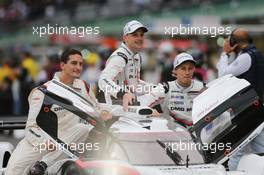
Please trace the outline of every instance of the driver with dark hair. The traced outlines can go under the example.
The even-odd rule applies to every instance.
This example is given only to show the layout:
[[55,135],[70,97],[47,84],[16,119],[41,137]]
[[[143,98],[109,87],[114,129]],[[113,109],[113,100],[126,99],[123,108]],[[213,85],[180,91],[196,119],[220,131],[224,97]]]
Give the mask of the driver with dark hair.
[[[30,105],[25,132],[25,138],[21,140],[12,154],[7,166],[6,175],[43,175],[45,172],[47,167],[55,163],[56,160],[63,158],[64,154],[60,150],[49,152],[49,148],[55,145],[49,144],[42,132],[37,122],[37,119],[42,117],[41,112],[49,112],[56,116],[58,125],[52,127],[50,123],[42,123],[50,129],[55,128],[59,138],[69,145],[71,143],[80,143],[85,141],[89,134],[91,127],[80,122],[80,118],[62,107],[55,104],[49,105],[47,110],[43,109],[43,103],[45,94],[37,88],[34,88],[31,92],[28,98],[29,104]],[[81,53],[78,50],[70,49],[63,52],[60,61],[61,72],[56,73],[53,79],[71,87],[79,94],[91,102],[95,108],[96,114],[93,116],[99,116],[104,120],[109,120],[112,116],[108,111],[102,110],[92,92],[87,85],[85,81],[79,79],[82,71],[83,61]],[[46,150],[40,151],[41,147],[45,145]],[[50,83],[50,81],[42,85],[47,87]]]

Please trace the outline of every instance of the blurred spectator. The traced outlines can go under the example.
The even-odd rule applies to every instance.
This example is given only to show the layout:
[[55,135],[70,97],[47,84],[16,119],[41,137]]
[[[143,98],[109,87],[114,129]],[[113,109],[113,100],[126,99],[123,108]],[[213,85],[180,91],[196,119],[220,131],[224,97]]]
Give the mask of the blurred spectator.
[[[238,29],[233,30],[228,39],[224,40],[223,52],[217,64],[217,67],[219,76],[223,76],[228,74],[232,74],[240,78],[246,79],[254,88],[261,99],[264,100],[264,83],[263,79],[264,71],[264,58],[262,54],[255,46],[247,30],[240,28],[236,28]],[[235,60],[229,63],[229,56],[231,52],[235,52],[236,56]]]
[[12,115],[12,114],[16,115],[20,115],[21,111],[21,106],[20,99],[21,101],[20,94],[20,83],[17,79],[17,77],[20,73],[19,68],[20,68],[16,62],[17,59],[14,57],[5,60],[3,65],[0,69],[0,80],[1,78],[0,85],[0,94],[1,92],[0,99],[1,107],[2,111],[0,113],[6,115]]
[[97,18],[100,17],[101,17],[102,11],[102,9],[105,5],[105,3],[106,5],[108,0],[96,0],[94,1],[95,5],[95,10]]
[[213,63],[209,62],[207,62],[207,82],[204,83],[206,83],[211,81],[217,78],[217,70],[215,66],[214,67]]
[[1,16],[0,16],[3,21],[8,22],[15,22],[26,19],[28,13],[28,9],[26,5],[23,1],[19,0],[13,0],[12,2],[4,3],[4,5],[1,9]]
[[133,4],[134,3],[136,7],[138,12],[141,12],[147,9],[148,7],[149,9],[150,1],[151,0],[133,0]]
[[81,79],[85,80],[90,86],[94,93],[96,92],[98,86],[97,85],[101,71],[100,68],[100,62],[99,57],[96,53],[90,52],[85,56],[82,57],[84,58],[86,67],[81,76]]
[[57,54],[56,54],[49,56],[50,64],[50,66],[48,68],[48,80],[51,80],[53,78],[54,74],[60,70],[60,62],[59,55]]
[[193,78],[203,82],[208,82],[207,71],[207,69],[205,67],[205,61],[204,54],[199,51],[195,52],[194,52],[190,55],[192,55],[196,61],[196,68],[194,73]]
[[12,113],[12,106],[13,106],[12,102],[13,100],[11,87],[12,81],[9,77],[5,77],[2,82],[2,84],[0,88],[0,115],[11,115]]
[[107,48],[103,46],[99,46],[98,51],[99,56],[101,61],[100,60],[101,64],[100,69],[103,70],[105,66],[106,62],[108,58],[112,53],[114,50],[113,50],[109,48]]
[[21,74],[19,75],[18,80],[20,83],[20,90],[21,104],[22,108],[21,109],[21,113],[22,115],[26,115],[28,111],[29,106],[28,105],[28,95],[29,95],[31,90],[33,89],[35,85],[33,80],[29,74],[27,69],[23,68],[21,70]]
[[20,77],[21,71],[21,67],[19,63],[16,63],[13,68],[13,70],[15,74],[16,77],[12,82],[11,88],[13,97],[13,101],[12,105],[13,103],[12,114],[15,115],[21,115],[22,112],[21,111],[22,106],[21,101],[22,100],[21,97],[21,85],[19,80],[18,79],[19,75]]
[[76,14],[76,9],[78,5],[79,4],[75,1],[77,0],[64,0],[64,8],[68,10],[69,12],[70,20],[72,21]]
[[[102,71],[104,69],[106,62],[108,58],[112,54],[113,50],[109,48],[103,46],[99,46],[98,51],[97,50],[100,60],[100,71]],[[105,103],[105,100],[103,91],[102,91],[98,88],[97,87],[97,92],[95,93],[97,98],[98,98],[98,101],[102,103]]]
[[49,80],[51,80],[55,73],[59,71],[60,69],[60,62],[58,54],[54,54],[47,57],[46,57],[41,69],[38,74],[36,80],[36,84],[39,85],[40,85]]
[[21,64],[23,68],[25,68],[33,80],[37,80],[36,79],[38,72],[38,65],[37,63],[32,56],[30,52],[25,52],[23,55]]
[[159,55],[160,55],[160,59],[161,63],[160,64],[162,68],[161,76],[160,81],[161,82],[166,82],[175,80],[175,79],[171,74],[171,73],[173,69],[173,63],[175,56],[176,58],[177,53],[176,49],[174,47],[169,41],[161,43],[161,44],[158,49]]
[[156,59],[156,55],[154,51],[150,50],[147,53],[143,52],[142,55],[143,55],[142,57],[146,59],[142,59],[142,68],[140,73],[142,74],[143,79],[147,82],[155,84],[158,84],[160,80],[161,71],[161,67],[156,65],[158,65],[158,60]]
[[3,82],[5,78],[7,78],[12,81],[15,79],[15,75],[11,67],[12,65],[13,64],[11,59],[5,59],[2,66],[0,68],[0,88],[1,86],[1,85]]
[[47,57],[45,57],[44,60],[41,65],[41,69],[38,73],[36,80],[36,85],[40,85],[48,81],[49,80],[48,77],[48,71],[49,67],[51,67],[50,59]]
[[[237,77],[248,81],[256,91],[262,103],[264,99],[264,83],[263,79],[264,71],[264,58],[260,51],[256,48],[251,37],[246,29],[238,28],[233,30],[228,39],[225,39],[223,47],[223,52],[217,65],[218,72],[219,76],[223,76],[228,74],[232,74]],[[231,156],[228,162],[228,166],[230,170],[236,170],[238,165],[239,161],[243,155],[251,153],[251,152],[256,153],[264,153],[264,128],[259,135],[249,142],[246,146],[241,148],[241,149]],[[236,56],[235,60],[230,63],[228,62],[230,52],[235,52]]]
[[36,63],[34,64],[30,61],[30,57],[26,57],[24,60],[23,58],[25,69],[22,65],[22,63],[18,62],[18,58],[15,55],[11,57],[13,58],[9,58],[5,60],[4,60],[3,64],[0,68],[0,99],[1,111],[0,113],[3,115],[24,115],[27,113],[28,107],[27,98],[31,89],[33,88],[35,84],[33,79],[31,75],[29,75],[28,70],[35,70],[36,66],[35,68]]
[[49,5],[47,5],[45,9],[45,22],[48,23],[52,23],[53,20],[56,14],[56,9],[55,5],[51,4]]

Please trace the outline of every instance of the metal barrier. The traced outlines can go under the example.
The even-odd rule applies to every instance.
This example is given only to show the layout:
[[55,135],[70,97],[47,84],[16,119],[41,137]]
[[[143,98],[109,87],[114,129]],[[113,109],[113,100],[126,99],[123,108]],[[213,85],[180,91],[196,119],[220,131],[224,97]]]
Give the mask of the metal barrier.
[[26,125],[27,117],[28,116],[0,116],[0,130],[7,130],[20,129],[24,129]]

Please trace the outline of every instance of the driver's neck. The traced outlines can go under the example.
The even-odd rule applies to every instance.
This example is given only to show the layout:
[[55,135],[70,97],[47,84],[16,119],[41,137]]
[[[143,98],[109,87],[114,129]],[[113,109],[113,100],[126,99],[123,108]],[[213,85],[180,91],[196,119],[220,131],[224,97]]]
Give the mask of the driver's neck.
[[67,75],[63,72],[61,72],[61,74],[59,76],[59,80],[63,83],[67,85],[72,85],[74,80],[74,78]]
[[134,49],[129,46],[124,42],[124,44],[129,51],[133,53],[134,56],[136,53],[137,55],[138,51]]
[[177,85],[181,87],[183,89],[185,89],[191,86],[191,82],[186,83],[186,84],[181,82],[176,79],[176,81]]

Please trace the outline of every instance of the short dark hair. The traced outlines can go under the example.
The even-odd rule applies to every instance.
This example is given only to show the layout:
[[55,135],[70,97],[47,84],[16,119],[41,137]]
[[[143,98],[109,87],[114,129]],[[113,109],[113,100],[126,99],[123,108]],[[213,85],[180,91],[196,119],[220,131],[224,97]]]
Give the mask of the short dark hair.
[[69,56],[72,55],[78,54],[79,55],[82,57],[82,56],[81,52],[75,49],[66,49],[62,54],[60,60],[60,62],[67,63],[68,59],[69,61]]

